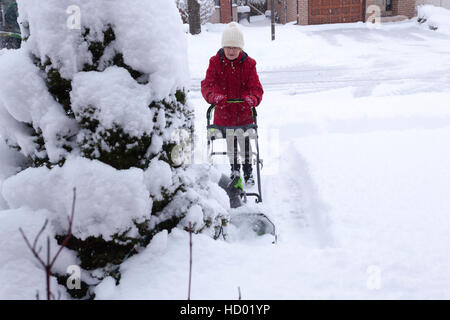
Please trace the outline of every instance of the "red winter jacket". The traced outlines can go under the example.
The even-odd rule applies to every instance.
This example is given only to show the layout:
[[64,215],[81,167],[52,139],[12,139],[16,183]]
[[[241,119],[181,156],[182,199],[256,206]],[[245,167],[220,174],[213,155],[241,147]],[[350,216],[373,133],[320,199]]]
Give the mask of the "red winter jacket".
[[[256,71],[256,61],[248,56],[243,50],[238,58],[232,61],[228,60],[225,56],[223,49],[220,49],[216,55],[211,58],[205,79],[201,83],[201,87],[202,95],[208,103],[213,104],[212,98],[216,94],[221,94],[226,96],[228,100],[233,99],[242,99],[249,95],[256,97],[256,106],[260,104],[263,94],[263,90]],[[225,126],[239,126],[253,123],[251,108],[246,102],[242,103],[227,103],[216,106],[214,114],[214,124]]]

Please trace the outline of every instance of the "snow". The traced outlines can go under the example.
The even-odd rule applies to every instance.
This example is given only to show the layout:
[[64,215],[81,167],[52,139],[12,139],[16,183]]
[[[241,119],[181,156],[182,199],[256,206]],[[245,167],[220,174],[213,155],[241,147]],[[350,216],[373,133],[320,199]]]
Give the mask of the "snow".
[[[167,114],[163,111],[155,115],[155,108],[149,108],[150,103],[163,99],[169,103],[175,102],[174,93],[188,85],[188,68],[185,39],[182,22],[174,3],[160,0],[132,1],[109,0],[92,2],[80,1],[47,1],[45,6],[32,1],[18,0],[22,33],[28,39],[19,50],[2,50],[0,58],[0,136],[7,144],[16,148],[27,158],[28,164],[24,167],[30,167],[34,158],[47,159],[54,164],[67,159],[62,168],[31,167],[14,176],[10,172],[8,156],[2,157],[5,162],[5,172],[0,181],[2,187],[0,201],[2,208],[21,208],[26,206],[35,210],[45,209],[56,233],[62,232],[71,208],[72,188],[77,187],[78,195],[79,220],[74,223],[74,234],[78,237],[101,236],[107,241],[115,234],[128,230],[130,224],[148,219],[152,208],[151,192],[160,200],[152,180],[159,181],[159,186],[176,191],[166,166],[158,165],[163,170],[144,173],[141,169],[117,170],[102,163],[81,158],[80,143],[101,141],[112,132],[107,130],[120,126],[132,139],[153,135],[150,151],[157,155],[179,127],[185,125],[183,115]],[[52,67],[60,71],[62,77],[71,80],[70,106],[74,112],[76,120],[71,117],[49,92],[44,71],[49,72],[48,59]],[[99,62],[101,72],[82,72],[85,63],[93,63],[85,37],[91,42],[102,41],[109,23],[114,27],[115,39],[106,49]],[[135,81],[126,68],[108,66],[105,62],[117,53],[122,54],[125,64],[149,77],[149,82],[145,84]],[[81,118],[91,110],[95,110],[96,132],[80,129]],[[36,148],[41,134],[45,144],[44,148]],[[80,26],[76,25],[77,8],[82,17]],[[40,58],[43,71],[39,68],[33,56]],[[182,213],[190,205],[186,203],[177,210]],[[99,146],[94,146],[93,155],[99,156]],[[128,235],[136,235],[137,231],[133,225]],[[164,128],[168,122],[166,116],[171,119],[170,128]],[[112,147],[104,143],[100,147],[107,150]],[[190,107],[177,105],[178,109]]]
[[249,0],[248,2],[252,4],[256,4],[256,5],[260,4],[264,4],[265,2],[265,0]]
[[[74,76],[71,94],[72,110],[77,114],[83,114],[84,109],[90,106],[96,106],[96,112],[95,117],[99,122],[99,126],[103,129],[113,129],[115,125],[125,129],[123,130],[132,136],[141,136],[145,133],[150,134],[153,129],[153,111],[148,107],[153,99],[152,99],[149,88],[138,84],[125,69],[113,66],[106,69],[102,72],[81,72]],[[102,82],[102,86],[97,85]]]
[[439,32],[446,33],[444,34],[450,35],[450,10],[441,7],[430,5],[422,5],[418,7],[418,18],[425,21],[422,22],[429,27],[435,29]]
[[[413,19],[405,22],[383,24],[373,30],[360,23],[339,25],[299,27],[293,25],[277,26],[277,40],[271,44],[269,25],[242,25],[246,41],[246,52],[258,61],[257,69],[266,92],[259,110],[260,146],[265,166],[262,173],[264,207],[278,227],[278,244],[272,245],[272,236],[235,238],[219,242],[204,235],[193,235],[193,273],[191,298],[196,299],[237,299],[239,286],[244,299],[428,299],[449,297],[447,287],[450,261],[447,257],[449,225],[446,215],[450,207],[446,192],[450,186],[449,153],[446,143],[450,137],[450,115],[449,42],[439,33],[423,28]],[[115,288],[107,280],[96,289],[97,299],[186,299],[189,267],[189,233],[174,229],[168,236],[165,249],[157,254],[148,249],[124,263],[121,284]],[[204,115],[208,106],[198,90],[210,57],[218,50],[223,25],[206,25],[201,35],[194,37],[188,35],[191,76],[191,101],[196,106],[198,149],[205,148]]]
[[7,48],[3,49],[0,49],[0,56],[8,52],[10,49],[5,49]]
[[[0,225],[0,245],[2,254],[0,256],[0,300],[16,300],[20,299],[35,300],[38,292],[40,299],[46,299],[45,284],[45,272],[30,251],[20,233],[18,228],[22,228],[24,233],[32,244],[40,229],[43,225],[48,212],[44,210],[33,211],[28,208],[21,208],[13,210],[6,210],[0,211],[0,219],[2,222]],[[53,271],[65,274],[67,265],[77,265],[78,262],[68,250],[63,250],[56,261]],[[37,248],[42,247],[41,257],[45,260],[47,247],[46,241],[48,235],[50,238],[50,244],[51,252],[56,253],[58,246],[52,235],[48,226],[40,238]],[[61,299],[68,299],[68,295],[64,287],[57,284],[56,279],[51,277],[51,288],[56,297],[61,293]]]
[[[246,43],[246,52],[258,62],[257,67],[265,93],[258,115],[260,145],[264,166],[262,172],[263,204],[250,210],[264,210],[276,224],[279,242],[272,244],[273,236],[241,234],[231,228],[228,240],[214,240],[210,234],[193,234],[193,260],[192,299],[237,299],[239,286],[245,299],[448,299],[450,259],[448,255],[450,168],[450,152],[447,144],[450,139],[450,67],[448,35],[425,27],[414,18],[407,21],[381,24],[376,28],[369,28],[363,23],[315,26],[276,25],[276,42],[270,42],[270,20],[241,25]],[[69,210],[72,186],[78,185],[80,198],[77,232],[82,235],[83,228],[97,228],[96,219],[103,219],[110,227],[120,228],[123,217],[114,212],[116,204],[130,217],[139,217],[151,203],[125,201],[133,193],[149,193],[158,199],[160,187],[171,189],[175,185],[174,176],[166,164],[155,159],[146,171],[135,169],[116,171],[94,161],[70,159],[63,168],[27,170],[13,177],[18,159],[0,144],[0,179],[3,183],[4,211],[0,211],[1,226],[0,295],[6,296],[9,289],[17,299],[33,298],[36,288],[42,288],[40,277],[35,277],[23,288],[18,285],[29,280],[10,267],[19,264],[26,273],[41,272],[20,238],[17,228],[22,225],[28,234],[35,234],[45,218],[57,215],[64,219]],[[105,278],[95,289],[96,299],[187,299],[189,271],[189,233],[182,229],[191,222],[195,225],[203,215],[213,219],[228,206],[228,197],[216,184],[227,165],[209,168],[205,163],[205,113],[208,106],[198,91],[210,58],[217,52],[224,25],[206,24],[199,36],[186,35],[191,81],[190,102],[196,109],[196,156],[194,165],[176,174],[190,187],[175,198],[169,209],[189,212],[179,228],[157,234],[148,247],[122,264],[120,285],[116,286],[113,278]],[[90,85],[95,75],[85,73],[78,80],[77,90]],[[93,171],[105,180],[93,183],[89,178]],[[112,69],[104,81],[113,81],[118,70]],[[74,263],[70,255],[60,263]],[[66,227],[65,220],[60,220],[60,228]]]
[[242,13],[247,13],[251,11],[249,6],[238,6],[237,8],[237,12]]
[[197,205],[195,205],[190,208],[185,217],[181,222],[184,225],[189,227],[190,225],[194,232],[195,231],[199,231],[203,223],[203,212],[201,207]]
[[[30,135],[29,130],[24,123],[32,123],[34,126],[42,129],[42,133],[45,140],[49,158],[53,161],[57,162],[66,152],[60,145],[58,136],[62,134],[69,134],[74,128],[74,123],[64,113],[64,111],[48,92],[46,87],[39,73],[39,69],[33,65],[26,51],[22,50],[15,51],[11,50],[1,56],[0,63],[0,112],[0,135],[9,140],[11,144],[20,146],[22,154],[26,156],[33,154],[35,148],[33,139]],[[24,77],[27,81],[27,86],[22,85]]]
[[[10,208],[18,208],[22,206],[26,206],[34,210],[45,209],[49,211],[48,219],[52,222],[57,233],[63,234],[67,224],[67,217],[71,214],[73,193],[71,189],[76,188],[77,197],[76,206],[76,216],[73,227],[73,233],[77,238],[84,239],[89,236],[101,236],[107,241],[111,240],[112,235],[116,233],[123,233],[130,227],[129,222],[133,220],[142,222],[148,216],[151,209],[151,203],[145,183],[143,170],[135,168],[120,171],[98,161],[81,158],[68,159],[63,167],[56,167],[50,170],[45,167],[27,169],[3,182],[3,195]],[[129,232],[130,236],[136,235],[137,231],[135,228]]]
[[154,196],[156,200],[162,200],[163,197],[161,192],[162,188],[168,190],[172,183],[172,172],[170,166],[165,162],[157,159],[153,159],[150,164],[148,168],[144,172],[146,186],[150,193],[150,195]]
[[[203,24],[207,22],[211,17],[214,13],[218,7],[217,5],[216,7],[216,0],[196,0],[199,5],[200,23]],[[175,0],[176,5],[179,9],[185,21],[187,21],[189,16],[188,7],[188,1],[186,0]]]
[[[115,31],[116,39],[112,45],[111,51],[123,52],[124,62],[134,69],[150,75],[151,88],[153,95],[160,100],[177,89],[186,86],[188,65],[185,54],[168,54],[168,52],[184,52],[186,48],[186,41],[183,35],[183,26],[174,1],[158,0],[132,0],[128,1],[114,0],[85,1],[81,0],[48,0],[46,7],[35,1],[19,0],[19,22],[26,22],[33,31],[25,45],[26,49],[31,51],[44,62],[48,56],[52,62],[61,64],[61,76],[71,80],[75,73],[81,70],[84,64],[93,61],[85,42],[81,43],[77,40],[86,25],[90,27],[92,40],[103,41],[103,32],[106,24],[116,25]],[[79,8],[81,25],[77,28],[69,28],[68,24],[74,19],[65,11],[72,6]],[[153,30],[146,34],[144,42],[141,30]],[[27,32],[22,25],[22,35]]]
[[[20,171],[20,166],[25,160],[19,153],[13,150],[6,145],[2,139],[0,139],[0,191],[4,180]],[[0,192],[0,210],[7,209],[7,205]]]

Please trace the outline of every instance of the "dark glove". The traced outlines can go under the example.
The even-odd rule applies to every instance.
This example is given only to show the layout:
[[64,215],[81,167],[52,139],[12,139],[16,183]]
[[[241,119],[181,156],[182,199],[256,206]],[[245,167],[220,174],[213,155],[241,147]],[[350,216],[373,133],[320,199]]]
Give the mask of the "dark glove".
[[227,100],[227,97],[225,95],[219,94],[212,94],[211,96],[211,100],[210,100],[212,104],[219,105],[225,104]]
[[244,97],[244,100],[247,105],[252,108],[256,106],[257,102],[257,100],[255,96],[249,95]]

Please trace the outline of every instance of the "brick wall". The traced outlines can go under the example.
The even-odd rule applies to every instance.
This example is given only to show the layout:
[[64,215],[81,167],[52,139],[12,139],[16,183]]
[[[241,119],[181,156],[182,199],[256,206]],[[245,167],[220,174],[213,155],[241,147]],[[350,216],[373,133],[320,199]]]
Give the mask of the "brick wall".
[[[373,5],[380,7],[380,13],[382,17],[390,15],[404,15],[410,18],[414,17],[416,15],[415,8],[416,0],[392,0],[392,12],[386,11],[386,0],[366,0],[366,9]],[[308,25],[308,0],[286,0],[287,6],[287,22],[293,21],[297,20],[298,25]],[[274,6],[276,11],[280,17],[280,23],[284,23],[284,0],[281,0],[281,3],[278,3],[278,0],[274,0]],[[268,0],[268,10],[270,10],[271,0]],[[365,20],[369,15],[366,11]],[[296,14],[298,9],[298,15]],[[450,1],[450,0],[443,0],[446,1]]]
[[232,13],[233,21],[238,21],[238,16],[237,5],[235,4],[233,4],[232,9]]
[[374,5],[379,6],[380,10],[381,17],[392,16],[402,15],[412,19],[416,14],[416,10],[415,8],[416,4],[416,0],[392,0],[392,11],[386,11],[386,0],[366,0],[366,18],[370,15],[367,11],[370,5]]
[[[228,23],[230,22],[229,9],[222,12],[223,8],[218,6],[216,6],[216,8],[214,12],[210,18],[209,18],[208,22],[213,23]],[[238,21],[237,5],[233,4],[232,9],[233,22],[234,21]],[[227,22],[221,21],[223,15],[225,18]],[[227,5],[229,6],[229,2]]]
[[221,23],[230,23],[232,18],[231,5],[231,0],[220,0],[220,19]]
[[293,1],[287,0],[287,22],[297,21],[297,1]]
[[394,15],[404,15],[408,17],[409,18],[411,18],[415,16],[415,4],[416,0],[392,0],[393,14]]
[[[281,0],[279,4],[278,0],[274,0],[274,4],[275,10],[277,13],[279,17],[279,23],[291,22],[297,20],[297,7],[296,0]],[[271,11],[271,0],[268,0],[268,5],[267,9]],[[285,7],[286,5],[286,9],[285,11]],[[286,20],[285,18],[286,15]]]
[[308,0],[297,0],[298,4],[298,16],[297,23],[300,25],[308,25]]

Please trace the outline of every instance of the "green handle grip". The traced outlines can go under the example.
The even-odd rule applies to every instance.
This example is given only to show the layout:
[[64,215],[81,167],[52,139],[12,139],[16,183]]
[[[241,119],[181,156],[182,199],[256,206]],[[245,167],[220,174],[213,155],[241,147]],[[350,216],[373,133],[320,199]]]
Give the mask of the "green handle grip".
[[226,101],[228,102],[226,103],[242,103],[245,101],[242,99],[230,99]]

